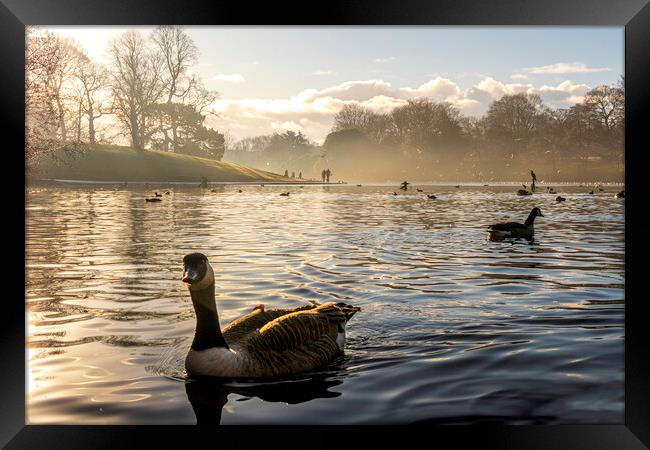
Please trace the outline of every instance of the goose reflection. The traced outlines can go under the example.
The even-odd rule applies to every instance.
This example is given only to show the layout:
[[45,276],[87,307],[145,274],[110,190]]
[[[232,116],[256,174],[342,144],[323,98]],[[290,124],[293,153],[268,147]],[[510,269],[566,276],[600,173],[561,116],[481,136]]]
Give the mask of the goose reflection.
[[234,393],[249,398],[256,397],[267,402],[280,402],[290,404],[296,404],[310,401],[319,398],[332,398],[340,396],[341,392],[333,392],[328,389],[344,382],[321,374],[307,379],[289,379],[267,383],[235,383],[230,380],[216,379],[212,377],[198,377],[186,380],[185,387],[188,399],[191,404],[197,420],[197,425],[206,424],[220,424],[223,407],[227,404],[229,394]]

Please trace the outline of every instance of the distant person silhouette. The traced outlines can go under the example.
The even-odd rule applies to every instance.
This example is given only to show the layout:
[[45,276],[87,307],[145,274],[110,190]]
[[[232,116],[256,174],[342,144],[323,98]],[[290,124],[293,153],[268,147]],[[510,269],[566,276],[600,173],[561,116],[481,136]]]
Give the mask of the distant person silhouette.
[[202,180],[200,186],[200,187],[205,188],[209,187],[208,186],[208,181],[206,177],[202,176]]
[[322,177],[322,181],[325,182],[326,176],[326,171],[324,168],[321,173]]
[[299,172],[298,178],[301,179],[302,179],[302,172]]
[[288,177],[288,170],[285,170],[284,177]]
[[535,174],[533,170],[530,171],[532,177],[531,190],[533,192],[535,192],[535,184],[537,179]]
[[331,174],[331,170],[328,168],[326,171],[326,180],[328,184],[330,181]]

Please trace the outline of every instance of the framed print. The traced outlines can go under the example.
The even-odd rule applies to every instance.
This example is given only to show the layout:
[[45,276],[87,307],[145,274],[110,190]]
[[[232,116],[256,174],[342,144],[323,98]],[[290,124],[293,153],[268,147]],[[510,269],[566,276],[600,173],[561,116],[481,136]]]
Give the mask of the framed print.
[[2,84],[8,178],[9,271],[25,281],[3,315],[4,420],[0,423],[2,445],[8,448],[101,448],[184,445],[194,438],[255,445],[289,434],[297,446],[312,439],[339,443],[356,433],[380,437],[413,432],[496,448],[648,448],[648,351],[645,321],[643,211],[650,12],[647,1],[370,2],[255,6],[221,2],[60,2],[3,0],[0,10],[3,47]]

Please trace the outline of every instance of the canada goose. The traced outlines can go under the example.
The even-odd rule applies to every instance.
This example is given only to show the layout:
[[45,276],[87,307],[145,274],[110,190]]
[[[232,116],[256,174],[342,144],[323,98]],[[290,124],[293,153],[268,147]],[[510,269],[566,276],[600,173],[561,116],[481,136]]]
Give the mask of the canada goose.
[[557,196],[556,199],[557,202],[561,202],[566,200],[566,198],[559,196]]
[[513,222],[503,223],[491,225],[488,228],[488,239],[492,240],[497,239],[501,239],[506,237],[517,238],[532,238],[534,233],[534,221],[536,216],[544,217],[541,211],[538,207],[534,207],[531,211],[527,219],[524,224]]
[[155,192],[155,197],[161,197],[164,195],[157,193],[159,192]]
[[594,193],[594,191],[592,190],[588,193],[591,195],[595,194]]
[[155,197],[157,198],[145,198],[146,202],[161,202],[162,200],[162,199]]
[[431,194],[427,194],[427,198],[430,199],[436,199],[437,197],[435,195]]
[[401,183],[401,185],[400,189],[405,190],[407,190],[410,183],[409,183],[406,181],[405,181]]
[[416,188],[417,192],[421,192],[419,193],[423,192],[423,190],[418,188],[417,190]]
[[521,196],[532,195],[532,193],[523,189],[519,189],[517,192],[517,195]]
[[185,367],[188,375],[201,375],[238,378],[257,378],[291,374],[317,369],[331,362],[334,357],[342,353],[345,345],[345,328],[348,321],[360,308],[341,303],[330,302],[322,304],[317,302],[293,308],[277,309],[265,309],[264,305],[257,306],[248,314],[238,319],[221,329],[216,305],[214,272],[205,255],[193,252],[182,259],[184,268],[182,280],[188,287],[197,321],[193,342],[185,360]]
[[237,191],[240,193],[244,192],[240,189]]
[[282,193],[279,195],[284,196],[289,196],[290,194],[290,192],[285,192],[287,193]]
[[622,191],[615,194],[615,198],[625,198],[625,190]]
[[398,195],[397,192],[394,192],[393,195],[396,196]]
[[165,194],[166,195],[170,195],[170,191],[166,191]]

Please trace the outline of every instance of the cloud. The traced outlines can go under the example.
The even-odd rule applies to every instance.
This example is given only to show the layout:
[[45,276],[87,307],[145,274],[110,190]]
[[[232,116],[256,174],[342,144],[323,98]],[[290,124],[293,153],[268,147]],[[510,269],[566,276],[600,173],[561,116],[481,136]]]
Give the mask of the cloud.
[[584,84],[575,84],[568,79],[555,86],[551,85],[536,86],[531,83],[509,83],[487,77],[465,89],[448,78],[436,77],[416,87],[393,87],[390,83],[380,79],[349,81],[321,89],[305,89],[288,98],[268,99],[255,98],[235,99],[218,99],[212,105],[218,114],[217,118],[209,118],[209,125],[220,130],[230,130],[235,138],[259,135],[285,130],[303,131],[310,139],[321,142],[330,130],[335,115],[345,104],[357,104],[379,113],[389,113],[395,108],[406,104],[408,100],[421,97],[450,102],[465,115],[480,116],[487,111],[491,102],[505,95],[521,93],[538,94],[547,105],[554,107],[567,107],[581,101],[590,87]]
[[312,71],[312,75],[316,75],[320,76],[325,75],[337,75],[337,72],[330,70],[323,70],[319,69],[313,72]]
[[215,75],[212,79],[216,81],[230,82],[235,83],[240,83],[245,81],[244,77],[240,74],[217,74],[219,75]]
[[543,66],[524,69],[525,72],[533,74],[555,74],[578,73],[586,73],[610,71],[613,69],[609,68],[589,68],[586,64],[578,62],[572,63],[559,63]]
[[378,58],[374,59],[374,62],[379,63],[387,63],[396,60],[397,58],[393,56],[389,56],[391,57],[383,58]]
[[517,73],[514,74],[509,77],[514,80],[530,81],[531,77],[525,74]]

